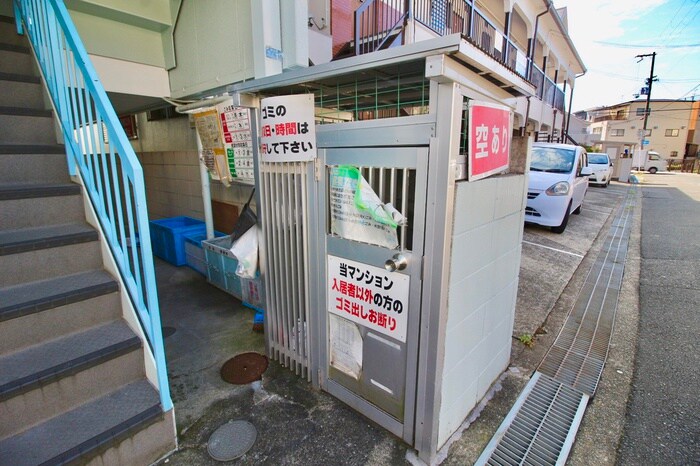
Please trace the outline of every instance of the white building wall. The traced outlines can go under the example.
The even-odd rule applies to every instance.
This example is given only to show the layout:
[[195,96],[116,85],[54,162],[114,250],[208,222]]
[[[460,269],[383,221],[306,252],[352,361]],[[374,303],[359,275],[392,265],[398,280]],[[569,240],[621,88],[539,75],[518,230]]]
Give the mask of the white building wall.
[[526,175],[504,175],[473,182],[456,183],[455,211],[448,297],[448,312],[445,342],[439,422],[438,445],[442,446],[449,437],[460,425],[497,378],[508,367],[519,270],[525,197]]

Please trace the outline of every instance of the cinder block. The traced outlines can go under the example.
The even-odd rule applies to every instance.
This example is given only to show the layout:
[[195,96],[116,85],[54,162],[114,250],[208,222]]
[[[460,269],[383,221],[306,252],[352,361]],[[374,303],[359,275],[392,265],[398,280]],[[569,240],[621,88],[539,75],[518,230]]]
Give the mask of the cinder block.
[[477,402],[477,379],[475,379],[467,386],[466,386],[460,396],[449,405],[444,398],[440,407],[440,413],[438,431],[438,448],[441,448],[449,438],[459,427],[463,422],[469,413],[475,406]]
[[484,307],[475,310],[469,314],[465,315],[464,308],[457,303],[451,303],[448,310],[448,317],[444,353],[445,351],[444,370],[447,372],[457,365],[460,360],[468,353],[472,350],[474,345],[483,337],[484,321]]
[[450,280],[451,282],[460,281],[492,262],[499,252],[493,250],[493,223],[488,223],[453,238]]
[[496,184],[491,178],[474,182],[460,182],[456,184],[456,199],[454,213],[454,235],[460,234],[488,223],[492,220],[494,213],[496,198],[495,188]]
[[481,370],[479,361],[476,356],[476,352],[464,354],[461,360],[453,367],[448,371],[443,371],[442,398],[442,402],[448,405],[454,404],[463,394],[466,388],[476,381]]

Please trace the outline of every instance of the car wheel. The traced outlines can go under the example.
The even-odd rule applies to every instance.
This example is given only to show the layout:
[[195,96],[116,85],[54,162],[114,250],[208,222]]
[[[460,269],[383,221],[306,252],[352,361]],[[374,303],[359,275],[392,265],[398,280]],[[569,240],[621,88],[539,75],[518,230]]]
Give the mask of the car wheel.
[[656,167],[652,167],[649,169],[649,173],[652,174],[653,174],[657,173],[657,169]]
[[553,233],[560,234],[564,232],[568,223],[569,218],[570,214],[570,209],[572,205],[571,203],[570,203],[567,208],[563,219],[561,224],[560,225],[555,227],[551,227],[551,230]]
[[581,212],[582,206],[582,202],[572,213],[576,215],[579,215]]

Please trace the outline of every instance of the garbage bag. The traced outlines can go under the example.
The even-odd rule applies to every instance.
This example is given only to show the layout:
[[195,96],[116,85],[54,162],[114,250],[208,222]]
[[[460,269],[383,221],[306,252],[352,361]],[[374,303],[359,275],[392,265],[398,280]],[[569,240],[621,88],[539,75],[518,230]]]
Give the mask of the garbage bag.
[[235,256],[238,261],[238,265],[236,271],[236,275],[243,278],[252,279],[256,277],[258,261],[258,237],[256,228],[250,228],[237,240],[236,240],[231,248],[231,253]]

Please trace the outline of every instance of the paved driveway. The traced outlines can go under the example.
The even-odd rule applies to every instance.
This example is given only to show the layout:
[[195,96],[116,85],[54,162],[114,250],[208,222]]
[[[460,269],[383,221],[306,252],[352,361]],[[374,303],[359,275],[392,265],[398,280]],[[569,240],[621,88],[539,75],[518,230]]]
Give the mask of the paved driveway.
[[601,229],[626,192],[628,185],[612,183],[608,188],[590,187],[586,194],[580,215],[571,215],[567,228],[563,234],[554,234],[547,228],[532,224],[526,224],[523,238],[519,286],[513,335],[534,334],[546,320],[555,303],[568,283],[598,235]]

